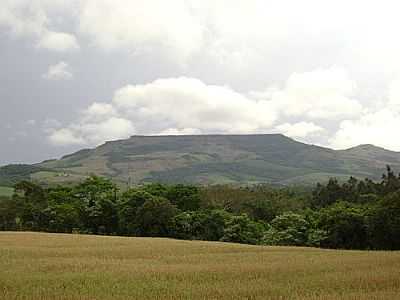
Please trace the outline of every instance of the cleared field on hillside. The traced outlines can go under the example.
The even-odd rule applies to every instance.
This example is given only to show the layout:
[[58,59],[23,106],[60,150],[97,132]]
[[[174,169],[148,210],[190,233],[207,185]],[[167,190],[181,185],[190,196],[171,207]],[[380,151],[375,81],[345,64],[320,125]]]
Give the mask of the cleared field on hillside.
[[0,232],[0,299],[7,299],[400,299],[400,252],[337,251],[308,248],[251,246],[234,244],[190,241],[181,241],[166,239],[110,237],[56,234]]
[[14,192],[14,188],[0,186],[0,196],[12,196],[13,192]]

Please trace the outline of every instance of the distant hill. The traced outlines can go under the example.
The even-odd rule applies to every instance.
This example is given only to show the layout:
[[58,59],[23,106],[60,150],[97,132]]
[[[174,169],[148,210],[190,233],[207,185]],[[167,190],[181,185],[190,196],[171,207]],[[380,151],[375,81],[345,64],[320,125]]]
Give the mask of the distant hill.
[[[128,139],[108,142],[94,149],[84,149],[56,160],[50,160],[30,166],[21,165],[22,178],[29,177],[40,182],[49,183],[62,183],[79,181],[92,173],[109,177],[119,184],[152,182],[213,184],[220,183],[267,183],[287,185],[292,184],[307,184],[323,181],[330,177],[346,178],[350,175],[363,178],[368,177],[378,180],[385,169],[386,165],[391,165],[393,169],[400,170],[400,153],[386,150],[372,145],[362,145],[346,150],[339,151],[299,142],[279,134],[269,134],[265,135],[203,135],[181,136],[134,136]],[[16,178],[20,178],[17,165],[0,168],[0,185],[8,184]]]

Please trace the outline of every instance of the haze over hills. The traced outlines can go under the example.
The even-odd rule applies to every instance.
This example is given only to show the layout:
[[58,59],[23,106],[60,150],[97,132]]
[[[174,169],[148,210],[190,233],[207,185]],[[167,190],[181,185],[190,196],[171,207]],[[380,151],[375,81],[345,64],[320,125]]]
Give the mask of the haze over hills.
[[220,183],[252,183],[293,184],[311,184],[333,177],[343,178],[351,175],[357,177],[379,179],[386,166],[390,165],[396,170],[400,169],[400,153],[369,145],[362,145],[345,150],[336,150],[305,144],[279,134],[258,135],[203,135],[169,136],[134,136],[128,139],[108,142],[94,149],[84,149],[56,160],[50,160],[34,165],[7,166],[0,169],[0,185],[9,185],[17,179],[29,178],[46,183],[57,183],[76,182],[93,173],[111,178],[119,184],[152,182],[213,184]]

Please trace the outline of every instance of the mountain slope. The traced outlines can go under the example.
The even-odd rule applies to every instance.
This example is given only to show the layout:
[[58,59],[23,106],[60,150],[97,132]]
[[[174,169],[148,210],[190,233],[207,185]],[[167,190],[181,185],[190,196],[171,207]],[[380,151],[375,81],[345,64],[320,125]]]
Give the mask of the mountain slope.
[[395,169],[400,169],[400,153],[390,151],[370,145],[363,145],[346,150],[337,151],[330,149],[301,143],[277,133],[269,135],[209,135],[187,136],[134,136],[126,140],[108,142],[94,149],[85,149],[57,160],[46,161],[34,166],[41,169],[30,176],[34,179],[50,183],[77,181],[92,173],[109,177],[122,184],[127,182],[136,183],[160,181],[169,183],[186,182],[207,184],[220,183],[254,183],[265,182],[277,184],[306,184],[324,180],[329,177],[347,177],[351,175],[359,177],[369,177],[378,179],[388,163]]

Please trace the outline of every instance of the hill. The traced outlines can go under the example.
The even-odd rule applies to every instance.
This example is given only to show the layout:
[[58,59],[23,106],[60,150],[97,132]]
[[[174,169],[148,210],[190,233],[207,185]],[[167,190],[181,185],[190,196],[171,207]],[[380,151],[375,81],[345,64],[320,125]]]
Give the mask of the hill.
[[[31,170],[26,166],[21,167],[22,177],[27,177],[27,169],[31,178],[40,182],[53,183],[75,182],[92,173],[112,178],[119,184],[150,182],[215,184],[220,183],[251,183],[292,184],[307,184],[323,181],[330,177],[346,178],[351,175],[356,177],[378,179],[385,170],[386,165],[391,165],[394,170],[400,170],[400,153],[369,145],[362,145],[346,150],[339,151],[299,142],[279,134],[270,134],[266,135],[208,135],[186,136],[134,136],[128,139],[108,142],[94,149],[84,149],[56,160],[51,160],[30,166]],[[11,178],[19,179],[18,166],[0,168],[0,185],[10,184]]]
[[400,252],[326,250],[311,248],[254,246],[214,242],[186,241],[155,238],[137,238],[14,232],[0,232],[0,299],[25,299],[29,300],[44,299],[147,299],[397,299],[400,292]]

